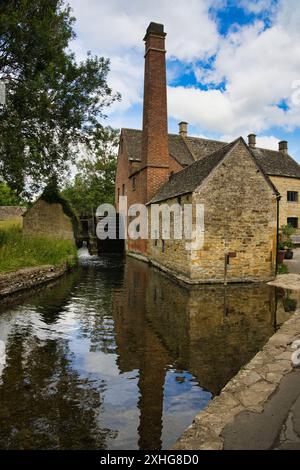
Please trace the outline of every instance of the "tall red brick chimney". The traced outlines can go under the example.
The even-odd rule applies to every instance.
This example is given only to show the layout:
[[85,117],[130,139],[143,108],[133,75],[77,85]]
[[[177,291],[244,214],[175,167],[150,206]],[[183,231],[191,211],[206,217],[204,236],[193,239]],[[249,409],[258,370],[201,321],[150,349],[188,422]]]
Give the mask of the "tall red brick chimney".
[[144,40],[145,42],[145,64],[144,87],[143,127],[142,146],[142,155],[143,179],[145,194],[145,203],[150,200],[169,176],[168,126],[167,121],[167,104],[166,83],[165,38],[166,34],[163,25],[151,22],[148,26]]

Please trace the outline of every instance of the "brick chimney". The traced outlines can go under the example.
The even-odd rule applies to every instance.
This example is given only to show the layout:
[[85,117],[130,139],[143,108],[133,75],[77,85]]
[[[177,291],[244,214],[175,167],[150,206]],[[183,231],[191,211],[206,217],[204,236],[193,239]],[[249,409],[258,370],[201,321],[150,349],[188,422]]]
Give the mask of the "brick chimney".
[[167,115],[166,75],[165,46],[165,38],[164,25],[151,22],[148,27],[144,38],[145,44],[145,64],[144,87],[143,125],[142,146],[142,163],[144,182],[145,202],[150,200],[169,176],[169,161],[168,138]]
[[280,142],[279,143],[279,151],[284,154],[288,154],[288,142],[286,141],[282,141]]

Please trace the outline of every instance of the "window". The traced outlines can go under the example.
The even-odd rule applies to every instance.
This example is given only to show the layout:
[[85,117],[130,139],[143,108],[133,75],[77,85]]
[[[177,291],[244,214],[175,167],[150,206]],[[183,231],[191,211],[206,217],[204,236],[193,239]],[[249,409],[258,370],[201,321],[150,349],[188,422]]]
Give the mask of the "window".
[[123,184],[122,187],[122,194],[124,197],[125,193],[125,184]]
[[164,254],[165,250],[165,242],[166,241],[162,240],[162,251]]
[[298,228],[298,218],[294,217],[291,217],[287,218],[287,224],[293,226],[294,228]]
[[294,191],[287,191],[287,201],[290,202],[298,202],[298,192]]
[[133,177],[132,180],[132,190],[135,191],[136,189],[136,177]]

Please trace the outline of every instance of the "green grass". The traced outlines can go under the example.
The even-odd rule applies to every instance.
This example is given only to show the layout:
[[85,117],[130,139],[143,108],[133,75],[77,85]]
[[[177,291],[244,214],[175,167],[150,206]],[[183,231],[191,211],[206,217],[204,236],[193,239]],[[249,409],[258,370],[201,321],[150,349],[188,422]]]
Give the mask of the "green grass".
[[70,265],[76,264],[76,248],[72,242],[68,240],[60,240],[42,236],[30,237],[23,236],[22,231],[18,226],[9,227],[4,230],[0,228],[0,272],[5,272],[14,271],[26,267],[30,267],[44,265],[59,265],[66,262]]
[[0,230],[6,230],[10,228],[15,227],[22,228],[22,217],[17,217],[6,220],[0,220]]
[[289,273],[287,265],[283,263],[284,264],[279,264],[278,267],[278,274],[287,274]]

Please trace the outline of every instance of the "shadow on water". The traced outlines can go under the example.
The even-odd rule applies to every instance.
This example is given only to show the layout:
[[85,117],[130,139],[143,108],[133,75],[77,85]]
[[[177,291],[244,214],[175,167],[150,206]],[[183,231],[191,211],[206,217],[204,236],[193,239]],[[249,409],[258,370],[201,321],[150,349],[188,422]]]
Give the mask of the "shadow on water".
[[93,257],[83,259],[78,270],[52,285],[0,303],[0,449],[151,449],[168,448],[191,422],[193,418],[242,366],[251,359],[278,327],[278,323],[284,322],[296,308],[297,301],[291,293],[262,285],[206,286],[189,288],[180,286],[155,269],[135,260],[109,256],[100,258]]

